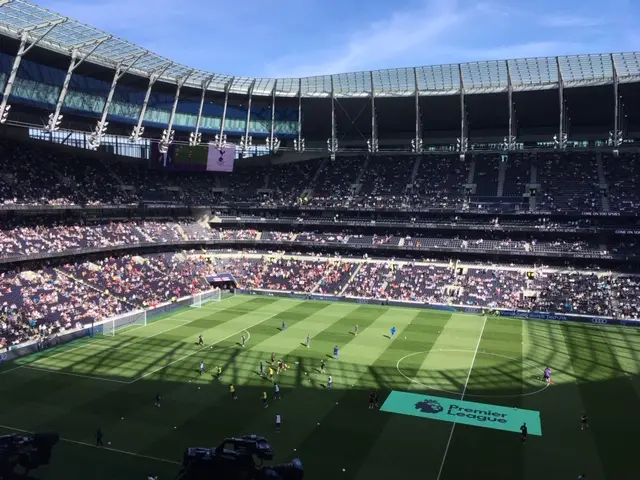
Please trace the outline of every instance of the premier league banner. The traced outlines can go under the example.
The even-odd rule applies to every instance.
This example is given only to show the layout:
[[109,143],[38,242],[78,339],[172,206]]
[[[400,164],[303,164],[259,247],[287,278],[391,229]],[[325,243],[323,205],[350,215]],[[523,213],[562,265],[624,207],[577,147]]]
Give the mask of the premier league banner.
[[225,145],[220,148],[214,147],[211,143],[209,146],[207,161],[207,171],[222,172],[232,172],[233,170],[235,159],[236,149],[235,145],[229,144],[230,145]]

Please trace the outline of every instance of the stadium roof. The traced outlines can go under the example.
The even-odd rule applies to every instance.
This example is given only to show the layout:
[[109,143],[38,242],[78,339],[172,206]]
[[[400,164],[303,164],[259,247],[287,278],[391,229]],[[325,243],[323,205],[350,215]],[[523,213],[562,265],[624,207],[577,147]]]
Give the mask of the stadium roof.
[[469,63],[392,69],[297,78],[255,78],[217,74],[188,67],[148,51],[132,43],[23,0],[0,0],[0,33],[19,39],[25,31],[32,41],[49,31],[38,43],[40,47],[69,55],[74,49],[83,54],[95,49],[86,61],[114,69],[120,63],[135,60],[135,64],[129,69],[129,73],[145,76],[162,72],[159,80],[175,84],[180,78],[185,81],[184,85],[200,89],[208,81],[208,90],[222,92],[229,88],[230,93],[247,94],[253,84],[253,95],[268,96],[275,92],[278,97],[330,97],[333,90],[336,97],[369,97],[373,89],[375,96],[412,96],[418,90],[421,95],[447,95],[459,93],[463,88],[466,93],[494,93],[507,91],[510,85],[514,91],[536,90],[556,88],[561,81],[565,87],[613,84],[615,75],[620,83],[640,82],[640,53],[598,54],[473,62]]

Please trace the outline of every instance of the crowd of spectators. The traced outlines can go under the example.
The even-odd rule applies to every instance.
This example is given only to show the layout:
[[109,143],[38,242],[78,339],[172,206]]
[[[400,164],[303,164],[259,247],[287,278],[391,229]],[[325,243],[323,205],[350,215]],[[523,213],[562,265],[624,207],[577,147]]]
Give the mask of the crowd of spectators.
[[558,212],[604,211],[631,213],[640,209],[640,177],[635,154],[622,154],[618,157],[582,152],[554,153],[514,153],[505,161],[497,154],[472,154],[462,162],[457,154],[445,154],[416,156],[343,156],[333,160],[321,159],[298,162],[252,166],[239,165],[233,173],[208,173],[152,168],[145,161],[114,159],[42,144],[2,141],[0,145],[0,205],[113,205],[136,204],[140,201],[212,206],[241,202],[265,206],[342,207],[365,209],[391,208],[473,210],[490,210],[489,206],[502,204],[500,210],[531,208],[526,196],[534,190],[536,201],[530,205],[538,211]]
[[35,271],[5,272],[0,274],[0,342],[6,347],[34,338],[49,339],[59,333],[96,320],[142,308],[151,308],[159,304],[208,289],[206,274],[227,272],[232,273],[242,288],[364,297],[381,300],[395,300],[476,306],[489,308],[530,309],[541,311],[611,316],[640,320],[640,277],[601,272],[558,271],[549,269],[529,271],[520,268],[464,266],[459,264],[411,263],[395,261],[357,260],[346,258],[301,257],[294,258],[275,255],[221,255],[212,262],[202,255],[191,252],[134,256],[128,255],[63,265],[57,268],[46,267]]

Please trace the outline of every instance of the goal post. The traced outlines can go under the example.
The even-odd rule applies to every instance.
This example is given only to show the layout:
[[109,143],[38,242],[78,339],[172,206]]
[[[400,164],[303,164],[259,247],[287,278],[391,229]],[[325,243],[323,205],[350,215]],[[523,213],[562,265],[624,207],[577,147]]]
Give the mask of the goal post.
[[192,296],[190,306],[196,308],[201,308],[205,303],[214,302],[221,302],[221,290],[218,288],[212,290],[204,292],[197,293]]
[[146,326],[147,324],[147,312],[144,310],[136,310],[112,317],[105,320],[102,324],[101,330],[103,335],[110,336],[114,336],[117,331],[133,325]]

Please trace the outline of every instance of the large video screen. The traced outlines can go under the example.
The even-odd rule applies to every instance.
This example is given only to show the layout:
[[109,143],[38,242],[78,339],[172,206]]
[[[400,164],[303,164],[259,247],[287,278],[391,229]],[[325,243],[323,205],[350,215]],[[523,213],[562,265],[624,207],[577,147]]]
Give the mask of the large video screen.
[[216,147],[212,144],[197,146],[180,145],[172,144],[166,153],[160,152],[158,142],[153,142],[152,147],[152,152],[150,160],[150,167],[155,168],[188,171],[232,172],[234,166],[236,154],[236,146],[231,144],[225,145],[220,148]]

